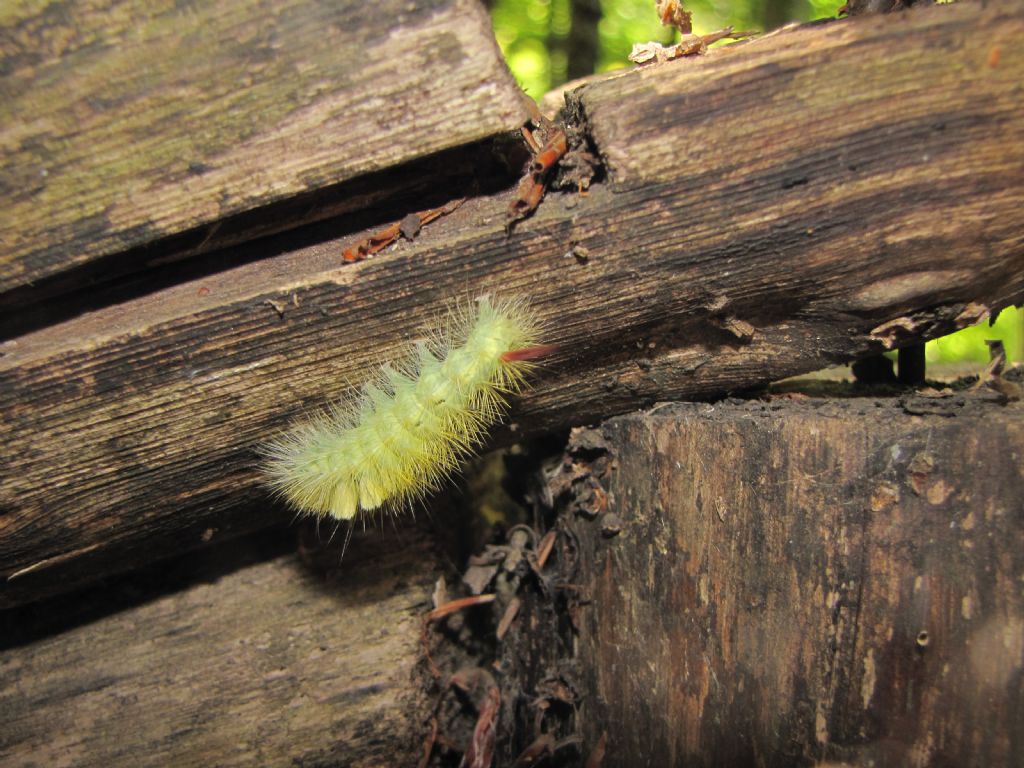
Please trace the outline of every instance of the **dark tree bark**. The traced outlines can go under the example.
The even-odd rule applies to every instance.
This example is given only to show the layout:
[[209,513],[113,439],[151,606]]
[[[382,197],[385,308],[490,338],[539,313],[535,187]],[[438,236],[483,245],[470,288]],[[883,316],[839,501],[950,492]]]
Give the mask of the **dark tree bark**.
[[[674,405],[611,420],[595,433],[578,434],[565,463],[573,479],[565,523],[579,544],[577,588],[585,598],[577,659],[587,745],[607,734],[606,766],[812,766],[824,762],[856,765],[1011,766],[1024,760],[1019,728],[1024,716],[1024,604],[1019,587],[1024,571],[1024,488],[1018,458],[1024,450],[1024,405],[999,406],[986,394],[940,398],[804,400]],[[590,465],[606,468],[601,475],[587,474]]]

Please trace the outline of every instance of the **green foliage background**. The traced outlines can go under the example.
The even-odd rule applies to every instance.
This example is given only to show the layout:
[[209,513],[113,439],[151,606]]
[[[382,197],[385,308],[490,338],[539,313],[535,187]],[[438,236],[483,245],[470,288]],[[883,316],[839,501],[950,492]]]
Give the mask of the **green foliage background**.
[[[526,92],[536,99],[566,81],[567,64],[561,43],[568,39],[571,23],[571,0],[494,0],[490,7],[495,34],[513,72]],[[732,25],[736,30],[759,31],[789,21],[804,21],[833,16],[844,0],[687,0],[683,6],[693,14],[693,30],[700,35]],[[654,0],[600,0],[602,15],[599,27],[599,72],[631,66],[627,58],[635,42],[659,41],[667,45],[678,40],[678,33],[661,25],[654,10]]]
[[[527,93],[538,101],[548,91],[566,82],[568,67],[567,47],[572,21],[572,0],[493,0],[490,5],[495,35],[514,75]],[[686,0],[684,7],[692,13],[694,33],[702,34],[730,26],[737,30],[760,31],[773,28],[789,21],[804,21],[833,17],[844,0]],[[635,42],[657,41],[667,45],[678,40],[678,33],[661,25],[654,8],[654,0],[600,0],[601,18],[598,27],[598,72],[633,66],[627,58]],[[1010,361],[1024,360],[1024,311],[1011,307],[1002,312],[993,326],[985,323],[928,343],[926,351],[928,363],[985,363],[989,359],[985,339],[1002,339]]]

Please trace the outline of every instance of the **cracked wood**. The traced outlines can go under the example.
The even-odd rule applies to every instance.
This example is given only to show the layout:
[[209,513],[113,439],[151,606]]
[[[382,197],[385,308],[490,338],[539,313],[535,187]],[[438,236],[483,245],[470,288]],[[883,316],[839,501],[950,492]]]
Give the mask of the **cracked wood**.
[[[614,468],[600,479],[609,499],[605,516],[616,516],[622,531],[612,540],[602,535],[602,517],[562,516],[579,543],[578,589],[585,596],[578,656],[585,742],[592,745],[607,731],[606,768],[641,765],[675,766],[914,765],[1008,766],[1022,763],[1024,747],[1013,735],[1024,717],[1024,604],[1019,585],[1024,572],[1020,455],[1024,448],[1024,405],[998,406],[988,397],[963,393],[947,414],[925,414],[893,398],[856,397],[668,405],[613,420],[576,438],[577,444],[604,447]],[[569,456],[584,510],[590,488],[584,450]]]
[[0,759],[3,765],[154,766],[414,765],[433,700],[419,683],[420,628],[440,566],[429,538],[408,528],[403,546],[378,531],[358,538],[341,567],[337,546],[319,554],[329,564],[326,574],[291,554],[255,564],[241,562],[268,544],[247,539],[169,565],[148,569],[38,610],[33,606],[5,615],[4,660],[0,667]]
[[[0,453],[0,560],[3,577],[0,604],[13,604],[201,543],[211,525],[223,536],[282,517],[256,483],[254,446],[306,410],[335,398],[381,358],[389,357],[452,299],[492,291],[529,297],[550,330],[545,342],[560,345],[513,411],[514,427],[498,440],[596,421],[662,399],[715,397],[882,349],[871,330],[900,317],[913,318],[904,344],[951,330],[970,316],[1024,299],[1024,120],[1018,101],[1024,74],[1024,11],[1006,0],[927,8],[886,26],[871,18],[798,29],[696,61],[681,60],[587,85],[572,95],[574,110],[608,164],[608,182],[594,184],[587,196],[554,193],[507,238],[503,216],[515,191],[474,198],[418,235],[362,263],[343,265],[340,254],[356,237],[318,243],[204,279],[180,285],[17,338],[0,346],[0,413],[7,429]],[[1002,51],[994,68],[987,52]],[[714,140],[716,124],[729,142]]]
[[[250,219],[246,233],[220,227],[221,220],[371,172],[518,128],[526,119],[520,92],[503,61],[484,9],[475,0],[448,0],[315,3],[308,0],[180,4],[105,0],[90,4],[19,6],[4,15],[0,94],[0,161],[5,201],[0,219],[0,293],[118,253],[201,227],[178,257],[295,225],[279,218]],[[301,212],[312,219],[325,217],[331,208],[307,204]],[[147,267],[148,252],[139,250],[129,270]],[[96,278],[109,279],[108,270],[96,269]]]

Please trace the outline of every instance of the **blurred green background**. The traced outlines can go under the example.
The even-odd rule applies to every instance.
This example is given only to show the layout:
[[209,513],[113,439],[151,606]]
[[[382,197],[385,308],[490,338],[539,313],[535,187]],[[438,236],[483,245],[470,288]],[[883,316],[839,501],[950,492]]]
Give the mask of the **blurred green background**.
[[[526,92],[538,102],[546,92],[570,80],[590,74],[633,66],[627,59],[634,43],[656,41],[668,45],[678,41],[678,32],[660,24],[653,0],[491,0],[488,5],[497,39],[515,77]],[[686,0],[684,7],[692,13],[693,31],[701,35],[730,25],[737,31],[765,31],[790,22],[833,17],[845,0]],[[972,365],[979,368],[989,359],[985,339],[1002,339],[1010,361],[1024,360],[1024,311],[1012,308],[1003,311],[992,328],[987,322],[927,344],[926,353],[929,364]]]
[[[575,77],[631,66],[627,58],[635,42],[657,41],[668,45],[678,40],[678,33],[661,25],[654,8],[654,0],[493,0],[488,3],[496,36],[513,72],[526,92],[538,100],[549,90]],[[834,16],[844,0],[687,0],[683,5],[692,15],[694,32],[702,34],[732,25],[736,31],[761,31],[775,28],[789,21],[803,21]]]

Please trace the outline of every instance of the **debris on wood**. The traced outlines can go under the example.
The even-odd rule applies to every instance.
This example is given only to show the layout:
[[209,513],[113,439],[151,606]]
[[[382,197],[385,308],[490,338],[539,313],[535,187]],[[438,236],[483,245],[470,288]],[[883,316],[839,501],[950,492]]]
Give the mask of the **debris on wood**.
[[496,637],[500,640],[504,638],[516,617],[522,604],[522,599],[517,596],[511,599],[501,620],[498,625],[496,632]]
[[670,26],[679,30],[681,34],[686,35],[692,32],[692,13],[683,9],[682,4],[679,0],[656,0],[655,5],[660,21],[663,26]]
[[659,63],[686,56],[705,54],[709,45],[720,40],[730,38],[736,39],[749,37],[755,33],[749,32],[734,33],[731,26],[718,31],[703,35],[692,34],[692,13],[684,10],[679,0],[656,0],[656,11],[663,26],[669,26],[680,31],[681,41],[673,46],[665,46],[658,42],[636,43],[628,57],[629,60],[639,65]]
[[912,338],[921,332],[920,324],[910,317],[898,317],[881,324],[874,328],[870,333],[871,337],[881,342],[885,349],[894,349],[902,338]]
[[894,318],[882,323],[871,330],[868,339],[881,343],[882,347],[887,350],[894,349],[927,336],[939,336],[948,334],[990,318],[992,313],[987,305],[977,302],[966,303],[941,306]]
[[974,388],[985,387],[998,393],[1002,404],[1021,400],[1024,389],[1020,384],[1003,377],[1006,367],[1006,353],[1004,343],[1000,340],[986,340],[990,354],[990,361]]
[[731,26],[705,35],[683,34],[679,43],[669,46],[665,46],[655,41],[644,43],[635,43],[627,59],[641,66],[653,63],[661,63],[678,58],[705,54],[712,43],[725,39],[740,39],[750,37],[753,32],[734,32]]
[[727,315],[721,322],[721,326],[738,340],[744,343],[750,342],[753,338],[756,331],[755,326],[748,322],[733,315]]
[[354,262],[362,260],[377,253],[393,243],[401,236],[410,240],[416,237],[422,227],[442,216],[450,214],[465,202],[467,198],[459,198],[439,207],[407,215],[401,220],[347,248],[343,253],[343,257],[346,262]]
[[568,258],[570,257],[575,259],[577,263],[582,265],[588,263],[590,256],[590,250],[583,246],[577,244],[573,244],[564,256]]
[[428,623],[446,617],[463,609],[469,607],[486,604],[494,601],[497,595],[491,594],[482,594],[453,600],[435,609],[428,613],[426,619]]
[[968,302],[953,320],[957,328],[962,328],[992,319],[991,311],[988,306],[977,302]]
[[435,609],[448,602],[447,582],[444,576],[440,576],[435,584],[435,588],[431,596],[432,604]]
[[542,115],[534,102],[529,99],[535,132],[524,126],[521,130],[524,139],[533,157],[517,188],[516,196],[509,206],[507,213],[507,230],[517,221],[531,214],[537,207],[544,196],[551,171],[568,150],[567,138],[565,132],[553,122]]
[[452,600],[436,607],[424,616],[421,625],[420,642],[424,657],[431,675],[435,681],[441,680],[443,676],[441,671],[435,662],[430,651],[429,627],[432,623],[457,613],[465,608],[487,604],[495,601],[496,595],[492,594],[478,595]]
[[552,551],[557,534],[556,530],[551,530],[541,539],[537,549],[537,563],[538,569],[542,569]]
[[[602,167],[602,162],[584,125],[567,119],[562,128],[566,136],[568,149],[559,162],[553,179],[549,183],[550,188],[574,192],[580,197],[586,197],[591,183],[599,177]],[[590,253],[587,248],[577,245],[571,251],[579,263],[587,263]],[[567,208],[572,206],[567,202]]]
[[284,313],[285,305],[281,302],[275,301],[270,299],[266,299],[265,303],[275,310],[279,318],[284,318]]
[[418,235],[422,225],[421,217],[417,214],[409,214],[400,221],[399,226],[400,235],[407,240],[412,240]]
[[[514,525],[468,560],[459,587],[449,582],[424,618],[424,656],[438,683],[445,678],[444,667],[457,668],[441,691],[435,719],[425,723],[424,765],[452,765],[452,755],[461,756],[460,766],[514,765],[520,768],[543,764],[552,768],[583,765],[584,755],[577,714],[581,701],[574,659],[575,631],[587,596],[574,582],[577,568],[575,536],[554,522],[554,499],[573,488],[573,480],[561,477],[579,475],[579,487],[594,492],[584,481],[583,454],[590,458],[590,466],[609,467],[600,449],[600,439],[581,429],[574,444],[581,453],[580,467],[559,463],[558,468],[537,468],[534,489],[554,483],[560,490],[526,495],[537,525]],[[492,608],[463,615],[462,608],[493,602]],[[466,598],[451,594],[456,588],[471,593]],[[429,639],[425,633],[432,624],[437,629]],[[471,665],[458,660],[468,653]]]

